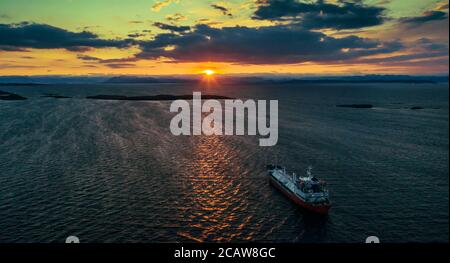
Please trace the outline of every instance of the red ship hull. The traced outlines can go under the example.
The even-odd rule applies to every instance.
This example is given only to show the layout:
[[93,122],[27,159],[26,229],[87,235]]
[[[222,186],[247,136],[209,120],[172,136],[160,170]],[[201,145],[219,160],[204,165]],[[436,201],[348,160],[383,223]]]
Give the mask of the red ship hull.
[[306,202],[294,194],[277,181],[274,177],[270,176],[270,183],[274,186],[290,199],[297,204],[307,210],[317,213],[317,214],[326,215],[328,214],[328,210],[331,208],[331,204],[327,204],[313,205]]

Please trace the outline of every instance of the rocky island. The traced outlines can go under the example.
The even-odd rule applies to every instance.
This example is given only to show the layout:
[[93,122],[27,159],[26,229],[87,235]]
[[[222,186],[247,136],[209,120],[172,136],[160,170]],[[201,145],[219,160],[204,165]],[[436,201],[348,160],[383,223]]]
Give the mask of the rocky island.
[[21,96],[13,93],[5,92],[0,90],[0,100],[26,100],[27,98]]
[[70,98],[72,97],[60,95],[51,93],[46,93],[44,94],[40,97],[48,98],[63,99]]

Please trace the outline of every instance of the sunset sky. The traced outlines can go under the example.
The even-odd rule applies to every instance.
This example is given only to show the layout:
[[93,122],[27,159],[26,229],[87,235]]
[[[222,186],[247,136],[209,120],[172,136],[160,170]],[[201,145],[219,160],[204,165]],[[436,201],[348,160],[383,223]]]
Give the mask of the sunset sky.
[[292,74],[346,75],[361,74],[447,74],[449,62],[448,48],[449,38],[448,1],[432,0],[303,1],[297,0],[233,0],[229,1],[187,0],[41,0],[37,1],[21,0],[0,0],[0,75],[83,75],[116,74],[157,75],[174,75],[197,74],[207,69],[213,70],[220,74]]

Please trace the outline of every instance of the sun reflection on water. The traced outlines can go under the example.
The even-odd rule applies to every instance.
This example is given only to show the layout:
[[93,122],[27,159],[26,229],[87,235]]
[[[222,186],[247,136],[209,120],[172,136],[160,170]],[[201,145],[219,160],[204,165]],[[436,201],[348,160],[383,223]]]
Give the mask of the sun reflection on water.
[[246,210],[249,204],[246,198],[242,198],[245,192],[239,179],[239,172],[241,168],[237,162],[232,160],[238,155],[226,142],[222,136],[199,136],[192,153],[191,174],[188,175],[188,184],[190,199],[190,205],[195,212],[187,210],[184,212],[185,220],[189,225],[190,231],[179,231],[178,235],[193,241],[221,241],[225,242],[237,239],[247,240],[251,240],[253,234],[246,229],[247,224],[251,221],[252,215],[242,218],[246,213],[241,212]]

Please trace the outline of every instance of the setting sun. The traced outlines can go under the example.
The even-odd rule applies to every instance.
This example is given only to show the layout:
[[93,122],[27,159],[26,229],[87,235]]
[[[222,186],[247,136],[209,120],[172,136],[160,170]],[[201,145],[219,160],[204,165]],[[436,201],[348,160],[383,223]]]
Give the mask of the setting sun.
[[211,75],[215,74],[215,71],[210,69],[207,69],[203,71],[203,73],[210,76]]

